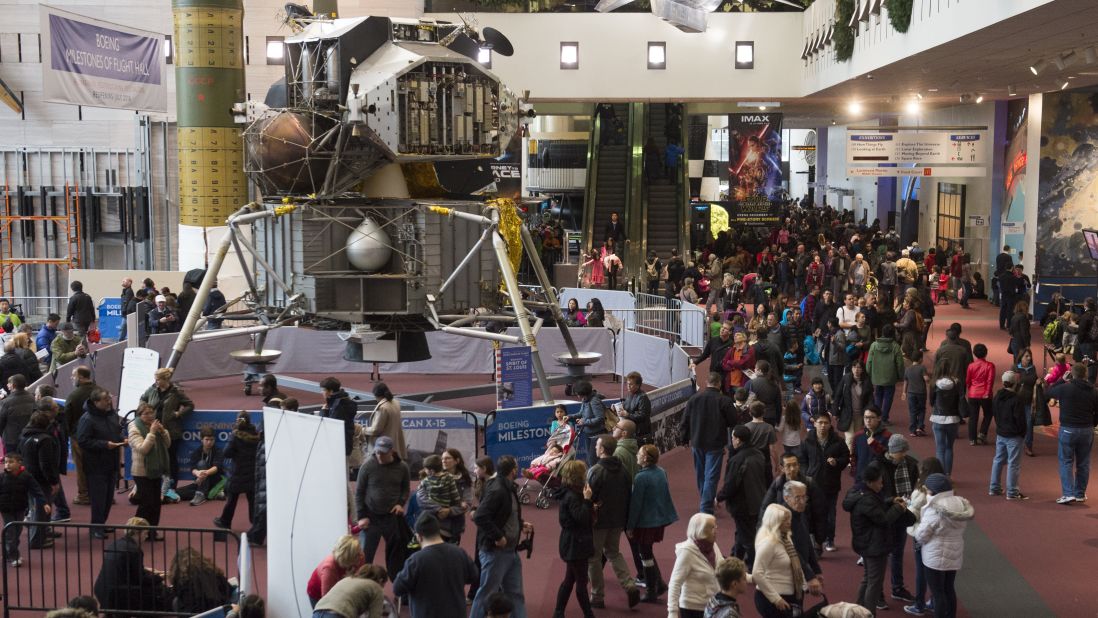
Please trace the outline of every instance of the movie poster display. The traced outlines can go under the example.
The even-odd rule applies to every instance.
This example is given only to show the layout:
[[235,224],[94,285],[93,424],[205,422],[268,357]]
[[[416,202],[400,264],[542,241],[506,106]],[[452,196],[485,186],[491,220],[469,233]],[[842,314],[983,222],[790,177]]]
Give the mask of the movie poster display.
[[754,197],[774,199],[782,188],[782,113],[758,113],[730,114],[728,142],[729,160],[729,196],[731,201],[738,202]]

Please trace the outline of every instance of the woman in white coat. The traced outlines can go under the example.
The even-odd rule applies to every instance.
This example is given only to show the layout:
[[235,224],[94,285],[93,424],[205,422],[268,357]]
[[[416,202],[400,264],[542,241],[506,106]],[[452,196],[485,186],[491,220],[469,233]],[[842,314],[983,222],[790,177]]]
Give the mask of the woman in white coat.
[[687,532],[688,539],[676,545],[676,559],[669,583],[668,600],[668,617],[695,618],[702,618],[709,599],[720,590],[716,575],[716,565],[724,558],[715,542],[717,524],[713,515],[698,512],[689,520]]
[[[803,603],[805,580],[799,557],[794,547],[791,535],[792,525],[792,513],[787,507],[777,504],[771,504],[765,510],[755,541],[756,554],[752,574],[753,582],[756,586],[755,606],[763,618],[798,615]],[[794,605],[799,612],[794,613]]]
[[916,540],[921,546],[922,559],[926,572],[927,580],[933,596],[935,618],[952,618],[956,616],[957,601],[955,589],[956,575],[962,565],[964,549],[963,534],[968,522],[974,517],[974,509],[967,499],[954,495],[949,478],[943,474],[930,474],[924,483],[929,496],[914,534]]

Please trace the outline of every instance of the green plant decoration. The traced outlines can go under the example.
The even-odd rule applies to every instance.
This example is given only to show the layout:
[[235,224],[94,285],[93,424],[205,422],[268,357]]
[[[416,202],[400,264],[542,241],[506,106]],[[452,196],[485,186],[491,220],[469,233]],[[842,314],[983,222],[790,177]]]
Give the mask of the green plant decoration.
[[910,26],[913,9],[913,0],[885,0],[885,5],[888,11],[890,23],[897,32],[906,33]]
[[848,25],[854,13],[855,7],[855,0],[837,0],[835,18],[835,30],[832,37],[836,52],[836,59],[841,62],[848,61],[852,57],[854,48],[854,30]]

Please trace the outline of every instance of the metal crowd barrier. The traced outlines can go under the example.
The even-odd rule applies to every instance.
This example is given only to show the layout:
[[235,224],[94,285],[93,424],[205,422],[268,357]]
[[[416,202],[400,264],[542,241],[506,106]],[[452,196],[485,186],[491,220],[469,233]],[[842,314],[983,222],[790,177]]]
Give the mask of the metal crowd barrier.
[[[7,545],[3,550],[3,604],[4,618],[15,616],[39,616],[50,610],[65,607],[71,598],[81,595],[95,596],[95,585],[101,571],[105,555],[115,551],[114,559],[124,558],[116,546],[129,530],[141,539],[142,560],[140,565],[129,563],[129,575],[121,575],[119,583],[129,599],[149,599],[168,593],[166,578],[178,550],[188,547],[196,550],[218,567],[230,581],[241,576],[238,560],[241,547],[241,537],[230,531],[218,529],[155,527],[157,528],[24,521],[7,523],[3,528],[4,535],[19,528],[22,566],[13,568]],[[101,599],[103,616],[192,616],[195,612],[174,610],[169,597],[167,604],[155,605],[148,601],[135,603],[126,607],[111,607]],[[28,548],[29,533],[35,528],[46,538],[51,530],[59,534],[45,550]],[[164,537],[161,541],[146,540],[146,535],[153,530]],[[91,537],[92,530],[107,532],[105,540]],[[246,582],[248,589],[256,589],[252,582]]]

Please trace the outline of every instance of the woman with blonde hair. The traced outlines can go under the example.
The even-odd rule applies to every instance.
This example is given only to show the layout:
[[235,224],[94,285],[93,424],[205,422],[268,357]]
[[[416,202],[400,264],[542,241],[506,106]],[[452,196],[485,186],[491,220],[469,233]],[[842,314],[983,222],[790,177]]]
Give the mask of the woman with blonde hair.
[[[137,509],[136,517],[146,520],[153,526],[159,525],[161,510],[161,479],[170,471],[169,452],[171,440],[167,430],[156,417],[154,408],[147,403],[139,403],[135,418],[129,425],[127,437],[132,456],[131,470],[136,490]],[[153,529],[148,532],[148,540],[153,541],[164,540]]]
[[668,610],[668,618],[680,617],[685,618],[702,618],[709,599],[718,592],[719,586],[716,576],[716,566],[723,557],[716,543],[717,522],[713,515],[698,512],[688,521],[687,540],[676,544],[676,559],[669,583],[667,606]]
[[13,346],[12,352],[21,361],[25,368],[24,376],[26,377],[28,385],[33,383],[42,377],[42,373],[35,352],[34,342],[28,334],[20,332],[13,335],[10,339]]
[[178,479],[178,460],[177,451],[183,440],[183,418],[194,410],[193,402],[178,385],[172,382],[173,368],[161,368],[154,373],[154,382],[141,397],[140,401],[148,404],[157,412],[155,416],[167,430],[171,440],[169,448],[169,473],[164,475],[161,490],[162,495],[171,502],[179,502],[179,497],[175,490],[175,483]]
[[364,555],[357,537],[353,535],[343,535],[338,540],[330,555],[324,558],[320,564],[315,568],[307,583],[307,594],[313,607],[339,580],[353,573],[365,563]]
[[803,601],[805,581],[799,557],[794,546],[791,533],[792,525],[792,513],[787,507],[777,504],[770,504],[765,511],[755,539],[756,553],[752,575],[756,587],[755,606],[763,618],[778,618],[796,614]]

